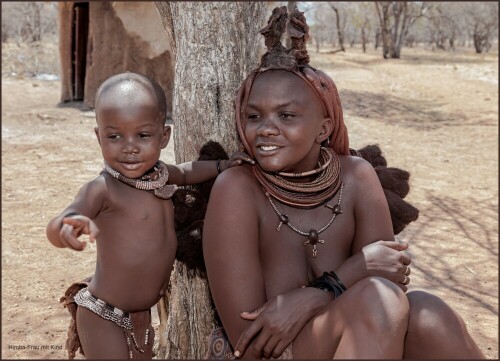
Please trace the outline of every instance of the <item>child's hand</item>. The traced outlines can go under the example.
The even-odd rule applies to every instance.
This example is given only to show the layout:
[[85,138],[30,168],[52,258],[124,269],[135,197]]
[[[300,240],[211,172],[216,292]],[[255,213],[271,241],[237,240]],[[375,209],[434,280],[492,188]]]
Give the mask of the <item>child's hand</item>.
[[238,151],[237,151],[232,154],[228,160],[222,160],[220,164],[221,172],[231,167],[242,165],[244,161],[253,165],[255,164],[255,162],[249,155],[244,152]]
[[86,248],[86,242],[78,240],[78,237],[83,234],[88,234],[90,243],[94,243],[96,238],[99,233],[99,229],[92,220],[85,216],[81,215],[75,215],[63,218],[62,222],[63,224],[61,228],[60,235],[61,242],[68,248],[80,251]]

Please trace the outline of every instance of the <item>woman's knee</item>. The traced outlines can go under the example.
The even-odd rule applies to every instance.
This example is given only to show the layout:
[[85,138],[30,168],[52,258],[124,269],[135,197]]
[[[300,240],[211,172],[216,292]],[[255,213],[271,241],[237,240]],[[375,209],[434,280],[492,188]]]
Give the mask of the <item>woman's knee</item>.
[[433,358],[431,359],[449,358],[482,359],[484,356],[468,332],[465,324],[463,320],[454,310],[438,297],[422,291],[412,291],[407,294],[410,305],[410,316],[409,320],[408,333],[406,338],[405,357],[412,358]]
[[408,299],[402,290],[392,282],[382,278],[376,277],[368,277],[358,282],[351,288],[352,294],[352,299],[347,303],[351,309],[349,314],[357,318],[369,327],[375,329],[382,329],[386,330],[403,329],[406,333],[410,309]]
[[421,291],[412,291],[407,294],[410,306],[410,311],[409,332],[420,335],[423,337],[435,337],[441,334],[450,336],[449,330],[455,330],[452,334],[457,335],[467,333],[466,326],[462,318],[449,306],[441,299],[434,295]]

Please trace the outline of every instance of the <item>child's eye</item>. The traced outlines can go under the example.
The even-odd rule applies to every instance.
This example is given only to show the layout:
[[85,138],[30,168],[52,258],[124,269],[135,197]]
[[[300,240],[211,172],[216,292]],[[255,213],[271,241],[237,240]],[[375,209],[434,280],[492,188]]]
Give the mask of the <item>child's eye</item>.
[[112,140],[120,138],[119,137],[119,135],[117,134],[110,134],[106,137],[109,139],[113,139]]
[[147,133],[140,133],[139,136],[141,138],[147,138],[151,137],[151,134]]

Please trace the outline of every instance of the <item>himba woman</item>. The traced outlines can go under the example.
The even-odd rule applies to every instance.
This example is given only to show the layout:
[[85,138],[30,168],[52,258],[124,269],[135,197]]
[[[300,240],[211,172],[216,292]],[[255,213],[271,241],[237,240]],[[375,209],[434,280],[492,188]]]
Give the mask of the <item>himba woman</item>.
[[[286,7],[276,8],[263,31],[268,51],[262,58],[260,66],[243,82],[236,99],[236,119],[238,132],[245,151],[258,163],[230,169],[217,178],[210,197],[203,234],[203,249],[211,292],[226,335],[232,348],[224,350],[216,338],[217,356],[233,357],[254,358],[330,359],[334,358],[484,358],[469,334],[461,317],[440,299],[425,292],[407,292],[410,258],[403,252],[408,245],[396,242],[394,236],[410,221],[416,219],[415,209],[400,198],[408,193],[408,184],[397,177],[409,173],[380,166],[375,167],[362,157],[351,155],[338,92],[332,79],[324,73],[311,67],[305,46],[309,31],[303,14],[294,9],[289,20]],[[292,49],[284,48],[280,40],[287,26],[292,40]]]

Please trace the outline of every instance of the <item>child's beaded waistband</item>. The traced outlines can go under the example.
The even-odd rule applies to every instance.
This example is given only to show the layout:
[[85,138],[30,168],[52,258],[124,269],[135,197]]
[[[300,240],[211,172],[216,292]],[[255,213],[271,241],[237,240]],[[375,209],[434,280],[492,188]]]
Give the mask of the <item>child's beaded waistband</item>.
[[74,299],[77,305],[81,306],[88,309],[101,317],[106,320],[110,320],[119,326],[128,330],[132,330],[133,326],[130,317],[129,313],[115,307],[109,304],[102,300],[97,298],[88,291],[88,288],[83,288],[75,295]]

